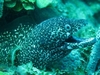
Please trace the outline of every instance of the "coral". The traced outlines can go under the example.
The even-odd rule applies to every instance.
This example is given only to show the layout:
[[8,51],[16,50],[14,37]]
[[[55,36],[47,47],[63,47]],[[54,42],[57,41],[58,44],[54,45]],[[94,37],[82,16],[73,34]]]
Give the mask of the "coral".
[[[61,15],[64,15],[70,18],[70,17],[77,18],[75,17],[80,18],[86,19],[89,18],[93,16],[92,10],[85,4],[81,1],[79,0],[75,1],[73,0],[69,0],[64,3],[60,3],[58,9],[58,10],[64,14]],[[80,8],[80,6],[81,6],[81,7]]]
[[[45,8],[49,5],[53,6],[51,7],[57,6],[55,5],[59,2],[57,0],[53,1],[54,0],[44,0],[46,1],[42,0],[3,0],[5,1],[1,0],[0,1],[0,19],[2,16],[3,12],[3,8],[7,8],[12,9],[10,10],[14,9],[12,10],[19,12],[24,9],[27,10],[34,10],[36,6],[37,9],[37,7],[40,8]],[[9,9],[7,9],[7,10],[8,10]]]
[[12,8],[16,6],[16,1],[10,0],[5,0],[5,5],[10,8]]
[[94,45],[92,50],[90,56],[89,62],[87,66],[87,75],[90,75],[95,72],[97,64],[98,62],[99,64],[100,56],[100,30],[99,30],[96,37],[97,41]]
[[37,7],[40,8],[44,8],[51,4],[54,6],[57,2],[58,1],[48,0],[43,1],[45,0],[21,0],[17,1],[9,0],[5,0],[5,4],[8,8],[12,8],[16,11],[20,11],[24,8],[26,10],[34,10],[35,8],[35,3]]
[[32,75],[56,75],[57,74],[56,71],[52,72],[47,72],[44,70],[40,70],[34,67],[33,68],[33,64],[34,63],[30,62],[26,64],[24,64],[22,65],[17,67],[16,71],[21,75],[27,75],[31,74]]
[[43,8],[46,7],[54,1],[52,0],[36,0],[36,4],[39,8]]
[[99,1],[95,1],[95,3],[93,2],[92,4],[92,2],[88,0],[89,3],[87,4],[86,2],[85,4],[83,0],[76,0],[78,1],[72,0],[62,0],[62,2],[60,2],[57,6],[58,11],[62,13],[61,14],[69,18],[77,18],[75,17],[80,18],[87,19],[90,25],[95,26],[95,27],[99,24],[95,22],[97,21],[100,22],[100,15],[99,17],[100,9],[100,1],[98,2]]
[[96,31],[97,31],[94,26],[90,25],[86,25],[88,26],[84,27],[78,31],[75,35],[75,36],[82,38],[86,38],[95,37],[96,35]]
[[17,1],[9,0],[11,1],[5,0],[5,4],[8,8],[12,8],[16,11],[20,11],[24,8],[26,10],[34,10],[34,6],[35,0],[26,0],[28,1],[24,0]]
[[0,75],[14,75],[14,73],[12,72],[4,72],[0,71]]
[[21,0],[22,6],[25,8],[23,9],[30,10],[34,10],[36,8],[34,6],[35,0],[31,0],[25,1],[27,0]]
[[[70,72],[71,74],[72,71],[76,71],[78,68],[78,67],[82,65],[81,58],[82,58],[78,50],[73,50],[68,56],[64,57],[62,61],[61,60],[62,64],[63,65],[61,65],[64,70],[65,68],[66,72]],[[70,64],[71,64],[71,65],[70,66]]]

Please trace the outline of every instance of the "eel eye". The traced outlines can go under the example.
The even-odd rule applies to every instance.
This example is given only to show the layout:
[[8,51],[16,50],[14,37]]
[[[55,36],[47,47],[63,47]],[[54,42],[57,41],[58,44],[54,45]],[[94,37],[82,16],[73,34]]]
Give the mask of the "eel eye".
[[66,30],[69,31],[71,30],[71,26],[68,24],[66,24],[65,27]]

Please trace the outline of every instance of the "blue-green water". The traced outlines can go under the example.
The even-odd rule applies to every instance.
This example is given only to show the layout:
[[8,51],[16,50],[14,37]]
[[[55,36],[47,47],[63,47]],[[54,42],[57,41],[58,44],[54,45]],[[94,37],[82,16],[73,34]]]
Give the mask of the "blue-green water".
[[0,75],[93,75],[99,75],[100,73],[100,46],[99,48],[100,42],[100,37],[99,33],[100,33],[99,29],[100,23],[100,14],[99,16],[100,10],[100,0],[48,0],[22,0],[14,1],[0,0]]

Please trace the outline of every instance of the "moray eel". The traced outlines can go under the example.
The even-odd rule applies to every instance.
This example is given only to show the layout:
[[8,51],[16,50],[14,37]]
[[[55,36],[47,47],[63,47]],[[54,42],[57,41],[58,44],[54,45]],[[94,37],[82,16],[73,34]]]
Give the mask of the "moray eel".
[[34,27],[31,26],[33,25],[24,25],[20,24],[19,27],[14,30],[10,32],[8,32],[8,31],[0,35],[0,62],[3,63],[9,64],[9,63],[13,65],[18,65],[25,64],[29,62],[32,62],[34,67],[36,67],[40,69],[46,68],[48,67],[52,68],[52,64],[53,65],[58,62],[67,55],[74,49],[79,48],[79,46],[88,46],[85,44],[90,43],[91,43],[91,41],[87,41],[83,42],[82,40],[79,40],[73,37],[72,35],[76,32],[82,27],[86,25],[88,23],[83,19],[78,19],[80,20],[74,19],[67,19],[66,17],[60,16],[61,17],[57,17],[51,18],[42,22]]

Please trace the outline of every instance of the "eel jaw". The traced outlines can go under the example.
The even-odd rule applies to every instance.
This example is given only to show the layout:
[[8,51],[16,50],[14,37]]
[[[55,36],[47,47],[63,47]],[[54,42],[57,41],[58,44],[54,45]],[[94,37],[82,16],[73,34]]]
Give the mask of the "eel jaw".
[[85,40],[85,39],[78,38],[78,37],[71,36],[67,39],[66,39],[60,47],[61,50],[64,51],[66,51],[64,52],[68,54],[74,49],[75,49],[79,48],[79,44]]
[[69,38],[65,40],[64,44],[62,45],[64,50],[64,48],[67,50],[71,50],[75,49],[82,48],[86,47],[91,46],[95,43],[96,43],[96,38],[94,37],[86,39],[88,38],[80,38],[72,36],[70,37]]
[[74,36],[70,36],[69,38],[65,40],[65,42],[72,43],[79,43],[85,40],[84,38],[79,38]]
[[80,38],[72,36],[67,39],[65,41],[60,48],[60,49],[68,52],[68,53],[75,49],[84,48],[85,47],[92,46],[96,41],[96,39],[94,38],[87,38],[89,39],[85,38]]
[[80,38],[72,36],[71,36],[67,39],[66,39],[64,43],[61,47],[63,50],[67,50],[68,52],[68,53],[72,51],[74,49],[78,48],[79,43],[83,42],[85,39]]

